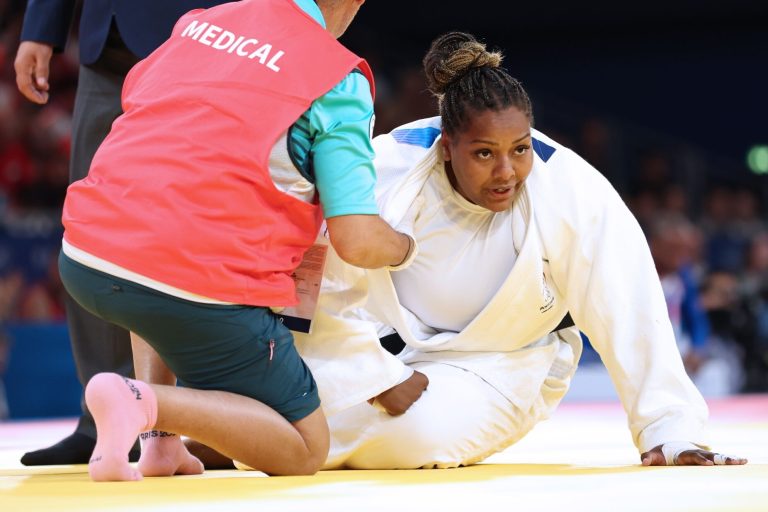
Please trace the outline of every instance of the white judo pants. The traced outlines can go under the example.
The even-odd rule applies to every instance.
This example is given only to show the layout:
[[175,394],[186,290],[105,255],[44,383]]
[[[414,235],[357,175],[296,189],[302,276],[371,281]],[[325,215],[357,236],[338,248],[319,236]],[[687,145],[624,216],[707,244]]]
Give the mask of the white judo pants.
[[[569,343],[560,343],[558,354],[531,404],[522,409],[514,404],[487,382],[474,373],[444,362],[412,362],[411,367],[427,375],[430,384],[422,395],[402,416],[390,416],[365,402],[328,417],[331,437],[329,456],[323,469],[389,469],[450,468],[474,464],[508,447],[521,439],[539,422],[549,417],[561,401],[568,389],[581,352],[580,338],[577,330],[573,329],[577,347],[576,354]],[[520,380],[520,386],[530,385],[523,374]],[[236,467],[246,470],[251,469],[235,460]]]
[[520,440],[540,421],[547,418],[558,404],[567,390],[571,378],[558,379],[551,376],[546,379],[539,395],[529,410],[522,411],[481,378],[466,370],[442,363],[424,362],[411,364],[413,368],[427,375],[429,382],[428,388],[414,405],[403,415],[394,417],[378,410],[366,402],[328,417],[331,433],[331,445],[328,460],[323,469],[380,469],[449,468],[476,463]]

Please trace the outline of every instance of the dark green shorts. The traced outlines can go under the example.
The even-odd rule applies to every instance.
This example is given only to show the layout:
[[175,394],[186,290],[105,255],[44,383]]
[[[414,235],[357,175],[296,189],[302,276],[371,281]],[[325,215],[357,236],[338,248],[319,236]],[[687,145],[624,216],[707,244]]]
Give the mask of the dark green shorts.
[[102,272],[81,264],[60,253],[59,268],[63,284],[72,297],[93,314],[139,335],[152,346],[175,374],[180,384],[189,388],[227,391],[254,398],[270,406],[291,422],[301,419],[315,410],[320,403],[315,380],[296,350],[291,333],[268,308],[236,305],[213,305],[184,300]]

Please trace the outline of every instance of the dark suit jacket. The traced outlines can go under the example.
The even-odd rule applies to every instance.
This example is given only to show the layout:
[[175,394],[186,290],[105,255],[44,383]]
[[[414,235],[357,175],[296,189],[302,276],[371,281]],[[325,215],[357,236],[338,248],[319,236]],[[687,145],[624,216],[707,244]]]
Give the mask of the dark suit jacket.
[[[222,0],[84,0],[80,26],[80,58],[82,64],[92,64],[98,59],[104,47],[113,17],[119,32],[128,49],[140,58],[144,58],[168,38],[177,19],[186,12],[196,8],[206,8],[226,2]],[[51,44],[58,52],[65,46],[75,7],[76,0],[28,0],[21,36],[21,41],[35,41]]]

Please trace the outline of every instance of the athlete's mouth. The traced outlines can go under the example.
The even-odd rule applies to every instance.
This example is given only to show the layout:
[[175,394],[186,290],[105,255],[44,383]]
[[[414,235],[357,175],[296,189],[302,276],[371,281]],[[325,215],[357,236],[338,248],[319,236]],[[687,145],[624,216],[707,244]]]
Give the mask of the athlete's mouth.
[[515,185],[504,185],[506,186],[501,186],[493,187],[489,189],[493,194],[498,195],[505,195],[511,193],[515,191],[516,187]]

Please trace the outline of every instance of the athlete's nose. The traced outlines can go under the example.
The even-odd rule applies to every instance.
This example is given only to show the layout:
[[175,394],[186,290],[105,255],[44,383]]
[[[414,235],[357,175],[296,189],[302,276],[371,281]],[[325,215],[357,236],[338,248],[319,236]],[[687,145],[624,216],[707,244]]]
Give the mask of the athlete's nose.
[[503,157],[499,159],[499,160],[494,170],[494,178],[500,181],[507,182],[515,178],[516,175],[513,162],[511,158],[507,157]]

